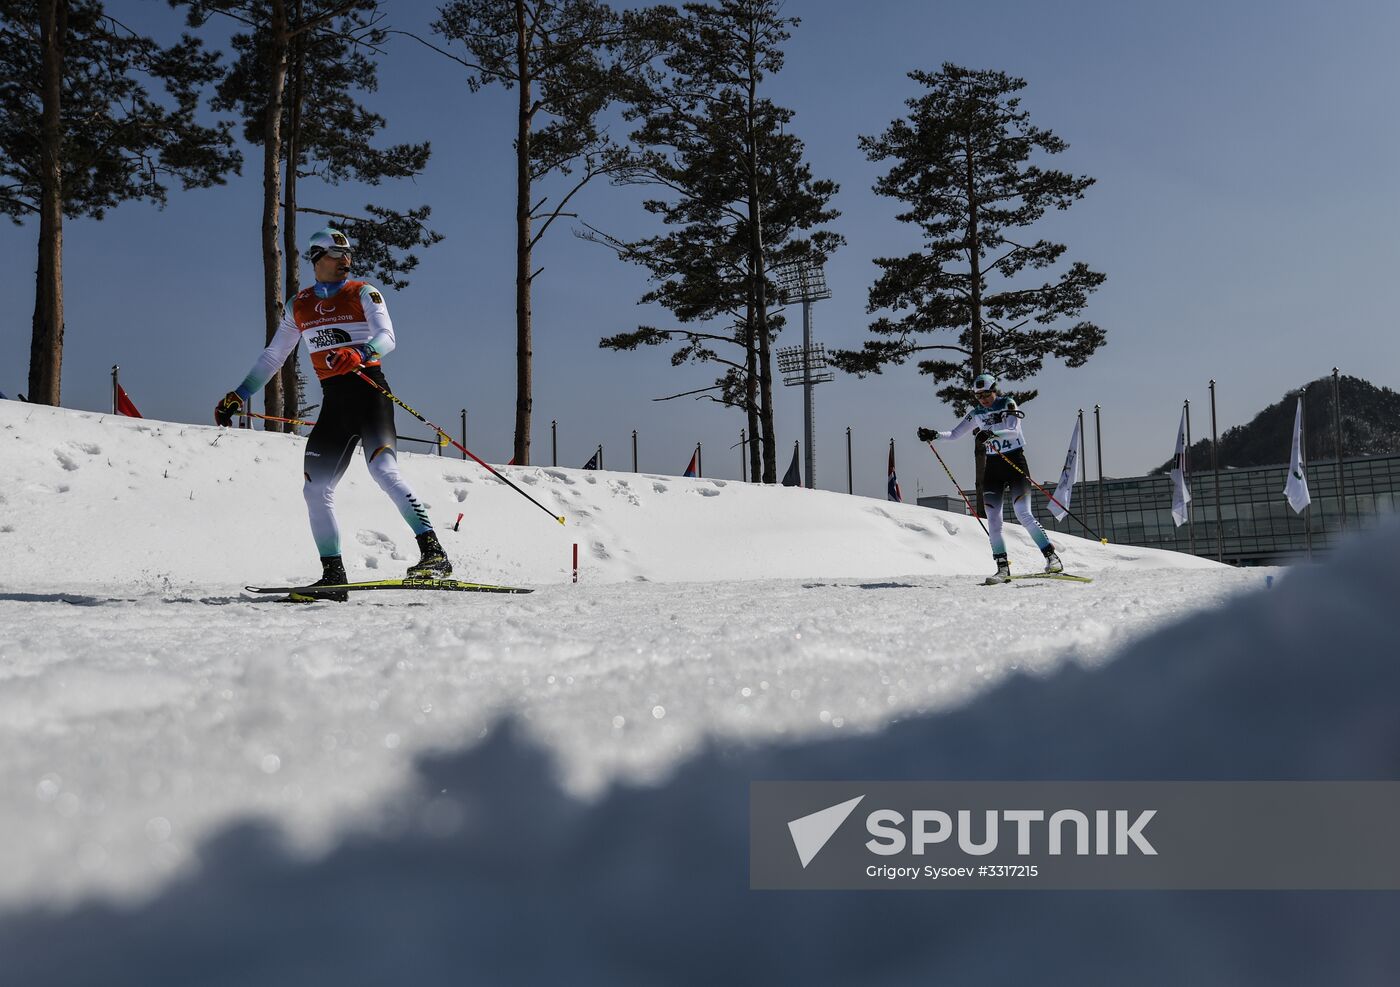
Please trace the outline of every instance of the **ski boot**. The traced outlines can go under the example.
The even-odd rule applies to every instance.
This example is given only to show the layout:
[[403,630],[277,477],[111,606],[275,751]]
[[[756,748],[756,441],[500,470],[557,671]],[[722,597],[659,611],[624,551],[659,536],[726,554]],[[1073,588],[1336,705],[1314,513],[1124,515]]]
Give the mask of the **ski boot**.
[[1006,554],[998,554],[993,557],[998,566],[996,574],[985,579],[985,585],[992,585],[1011,581],[1011,574],[1009,566],[1008,558]]
[[448,579],[453,571],[451,562],[441,545],[434,531],[430,530],[416,536],[421,555],[420,560],[408,569],[405,578],[410,580],[419,579]]
[[1052,544],[1042,551],[1046,561],[1044,572],[1048,574],[1054,574],[1061,573],[1065,570],[1063,564],[1056,552]]
[[[321,557],[323,572],[321,579],[309,585],[311,587],[326,585],[339,585],[347,582],[347,576],[341,555]],[[293,592],[280,602],[308,603],[324,601],[343,602],[348,601],[348,592],[344,590],[313,594]]]

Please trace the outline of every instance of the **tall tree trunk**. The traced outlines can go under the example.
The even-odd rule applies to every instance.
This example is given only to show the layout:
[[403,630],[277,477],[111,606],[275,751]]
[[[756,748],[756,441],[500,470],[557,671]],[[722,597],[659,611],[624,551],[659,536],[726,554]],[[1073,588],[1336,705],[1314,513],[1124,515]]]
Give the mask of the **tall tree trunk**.
[[[763,483],[777,483],[777,457],[773,402],[771,343],[766,316],[765,279],[762,263],[764,254],[760,234],[754,234],[759,238],[755,248],[758,267],[754,277],[755,284],[759,373],[760,422],[763,436]],[[761,205],[755,198],[751,205],[751,215],[755,224],[761,223]]]
[[757,349],[753,333],[754,315],[751,299],[747,308],[744,333],[746,356],[746,368],[745,407],[748,423],[748,448],[746,452],[749,458],[751,482],[761,483],[761,443],[757,392],[758,386]]
[[530,173],[531,135],[531,105],[532,83],[526,20],[525,0],[516,0],[517,60],[519,72],[517,154],[517,205],[516,214],[517,236],[516,310],[517,320],[517,392],[513,458],[517,465],[529,465],[532,403],[531,225],[531,177]]
[[[263,192],[264,196],[261,235],[264,274],[265,342],[270,343],[280,323],[283,303],[281,260],[278,240],[281,197],[281,124],[289,42],[289,27],[285,0],[273,0],[269,34],[271,75],[264,128]],[[286,416],[282,375],[273,374],[264,391],[265,413],[276,416]],[[265,426],[280,426],[280,423],[265,423]]]
[[[285,155],[285,187],[283,195],[282,228],[284,271],[284,283],[278,299],[288,298],[299,292],[299,265],[297,210],[298,169],[300,156],[299,139],[304,91],[306,34],[297,35],[290,52],[286,102],[288,118]],[[298,369],[299,348],[293,350],[279,372],[283,396],[283,417],[300,418],[300,385]],[[302,22],[302,0],[294,0],[294,23]],[[283,428],[289,432],[296,432],[296,426],[284,423]]]
[[39,7],[41,44],[41,96],[43,105],[41,123],[40,223],[35,307],[32,326],[28,399],[35,403],[58,405],[60,401],[64,320],[62,282],[63,195],[62,180],[63,137],[61,104],[63,63],[67,32],[67,0],[41,0]]
[[770,484],[777,483],[777,460],[772,399],[771,343],[767,324],[765,262],[762,230],[763,216],[759,185],[757,98],[756,91],[758,71],[756,41],[751,23],[748,56],[747,148],[749,243],[749,261],[755,319],[753,323],[758,346],[760,414],[763,442],[763,483]]
[[[970,131],[966,136],[965,157],[965,192],[968,204],[967,240],[970,266],[970,323],[972,372],[974,376],[982,373],[984,369],[982,344],[980,238],[978,203],[976,192],[974,157],[972,147],[973,136]],[[985,446],[981,443],[975,443],[976,499],[978,513],[985,516],[984,489],[983,477],[986,459]]]

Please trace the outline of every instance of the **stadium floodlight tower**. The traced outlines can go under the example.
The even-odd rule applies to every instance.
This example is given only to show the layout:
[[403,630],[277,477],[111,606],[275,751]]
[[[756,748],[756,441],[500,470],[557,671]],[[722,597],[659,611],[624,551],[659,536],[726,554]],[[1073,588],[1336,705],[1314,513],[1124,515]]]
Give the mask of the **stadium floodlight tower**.
[[813,389],[816,384],[834,380],[834,374],[826,370],[828,363],[823,344],[812,343],[812,303],[831,297],[822,268],[802,259],[779,265],[774,272],[783,304],[801,301],[803,314],[803,345],[779,348],[777,352],[780,372],[784,375],[784,386],[802,386],[804,395],[804,485],[809,489],[815,487]]

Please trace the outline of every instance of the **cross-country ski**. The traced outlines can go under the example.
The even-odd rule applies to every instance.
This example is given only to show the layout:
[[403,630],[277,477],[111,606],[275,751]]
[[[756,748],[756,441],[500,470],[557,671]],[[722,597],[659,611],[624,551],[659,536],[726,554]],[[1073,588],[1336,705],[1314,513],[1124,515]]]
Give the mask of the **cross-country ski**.
[[345,592],[390,590],[521,594],[534,592],[528,588],[515,587],[476,583],[450,579],[433,579],[429,578],[411,579],[397,579],[298,586],[267,587],[245,586],[248,592],[256,594],[290,594],[304,597],[309,603],[324,595]]

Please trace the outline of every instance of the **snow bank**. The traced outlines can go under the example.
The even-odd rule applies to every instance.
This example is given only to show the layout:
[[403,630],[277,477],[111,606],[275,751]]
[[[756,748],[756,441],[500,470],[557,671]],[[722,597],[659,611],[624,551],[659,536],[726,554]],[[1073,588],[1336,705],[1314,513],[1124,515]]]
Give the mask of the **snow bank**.
[[88,905],[67,912],[12,914],[0,924],[5,980],[26,984],[534,982],[683,983],[768,982],[900,983],[907,982],[1393,984],[1400,973],[1400,896],[1393,894],[939,892],[919,893],[751,893],[747,886],[747,785],[753,779],[945,778],[950,779],[1392,779],[1400,777],[1400,679],[1390,615],[1400,585],[1392,561],[1400,549],[1400,527],[1393,523],[1322,566],[1155,634],[1103,668],[1064,665],[1047,677],[1018,676],[959,710],[909,719],[879,734],[796,744],[716,747],[691,760],[660,787],[618,786],[593,804],[574,800],[557,783],[553,762],[506,727],[477,749],[423,759],[417,787],[384,806],[382,820],[313,862],[285,850],[274,830],[255,824],[232,828],[202,848],[200,868],[139,909]]
[[[247,583],[297,581],[320,574],[301,499],[303,439],[281,434],[131,419],[0,401],[0,590],[39,592],[234,592]],[[402,453],[402,470],[429,512],[461,576],[478,581],[541,585],[570,580],[573,543],[580,546],[582,578],[587,582],[680,581],[979,573],[990,567],[986,537],[973,518],[823,491],[765,487],[726,480],[535,467],[501,467],[503,473],[569,523],[562,527],[474,463],[446,456]],[[336,493],[350,578],[397,576],[418,555],[411,534],[359,462],[354,462]],[[1175,553],[1115,546],[1061,535],[1062,555],[1075,570],[1093,572],[1115,567],[1212,567],[1214,563]],[[1039,569],[1039,554],[1017,525],[1007,525],[1014,564]]]

